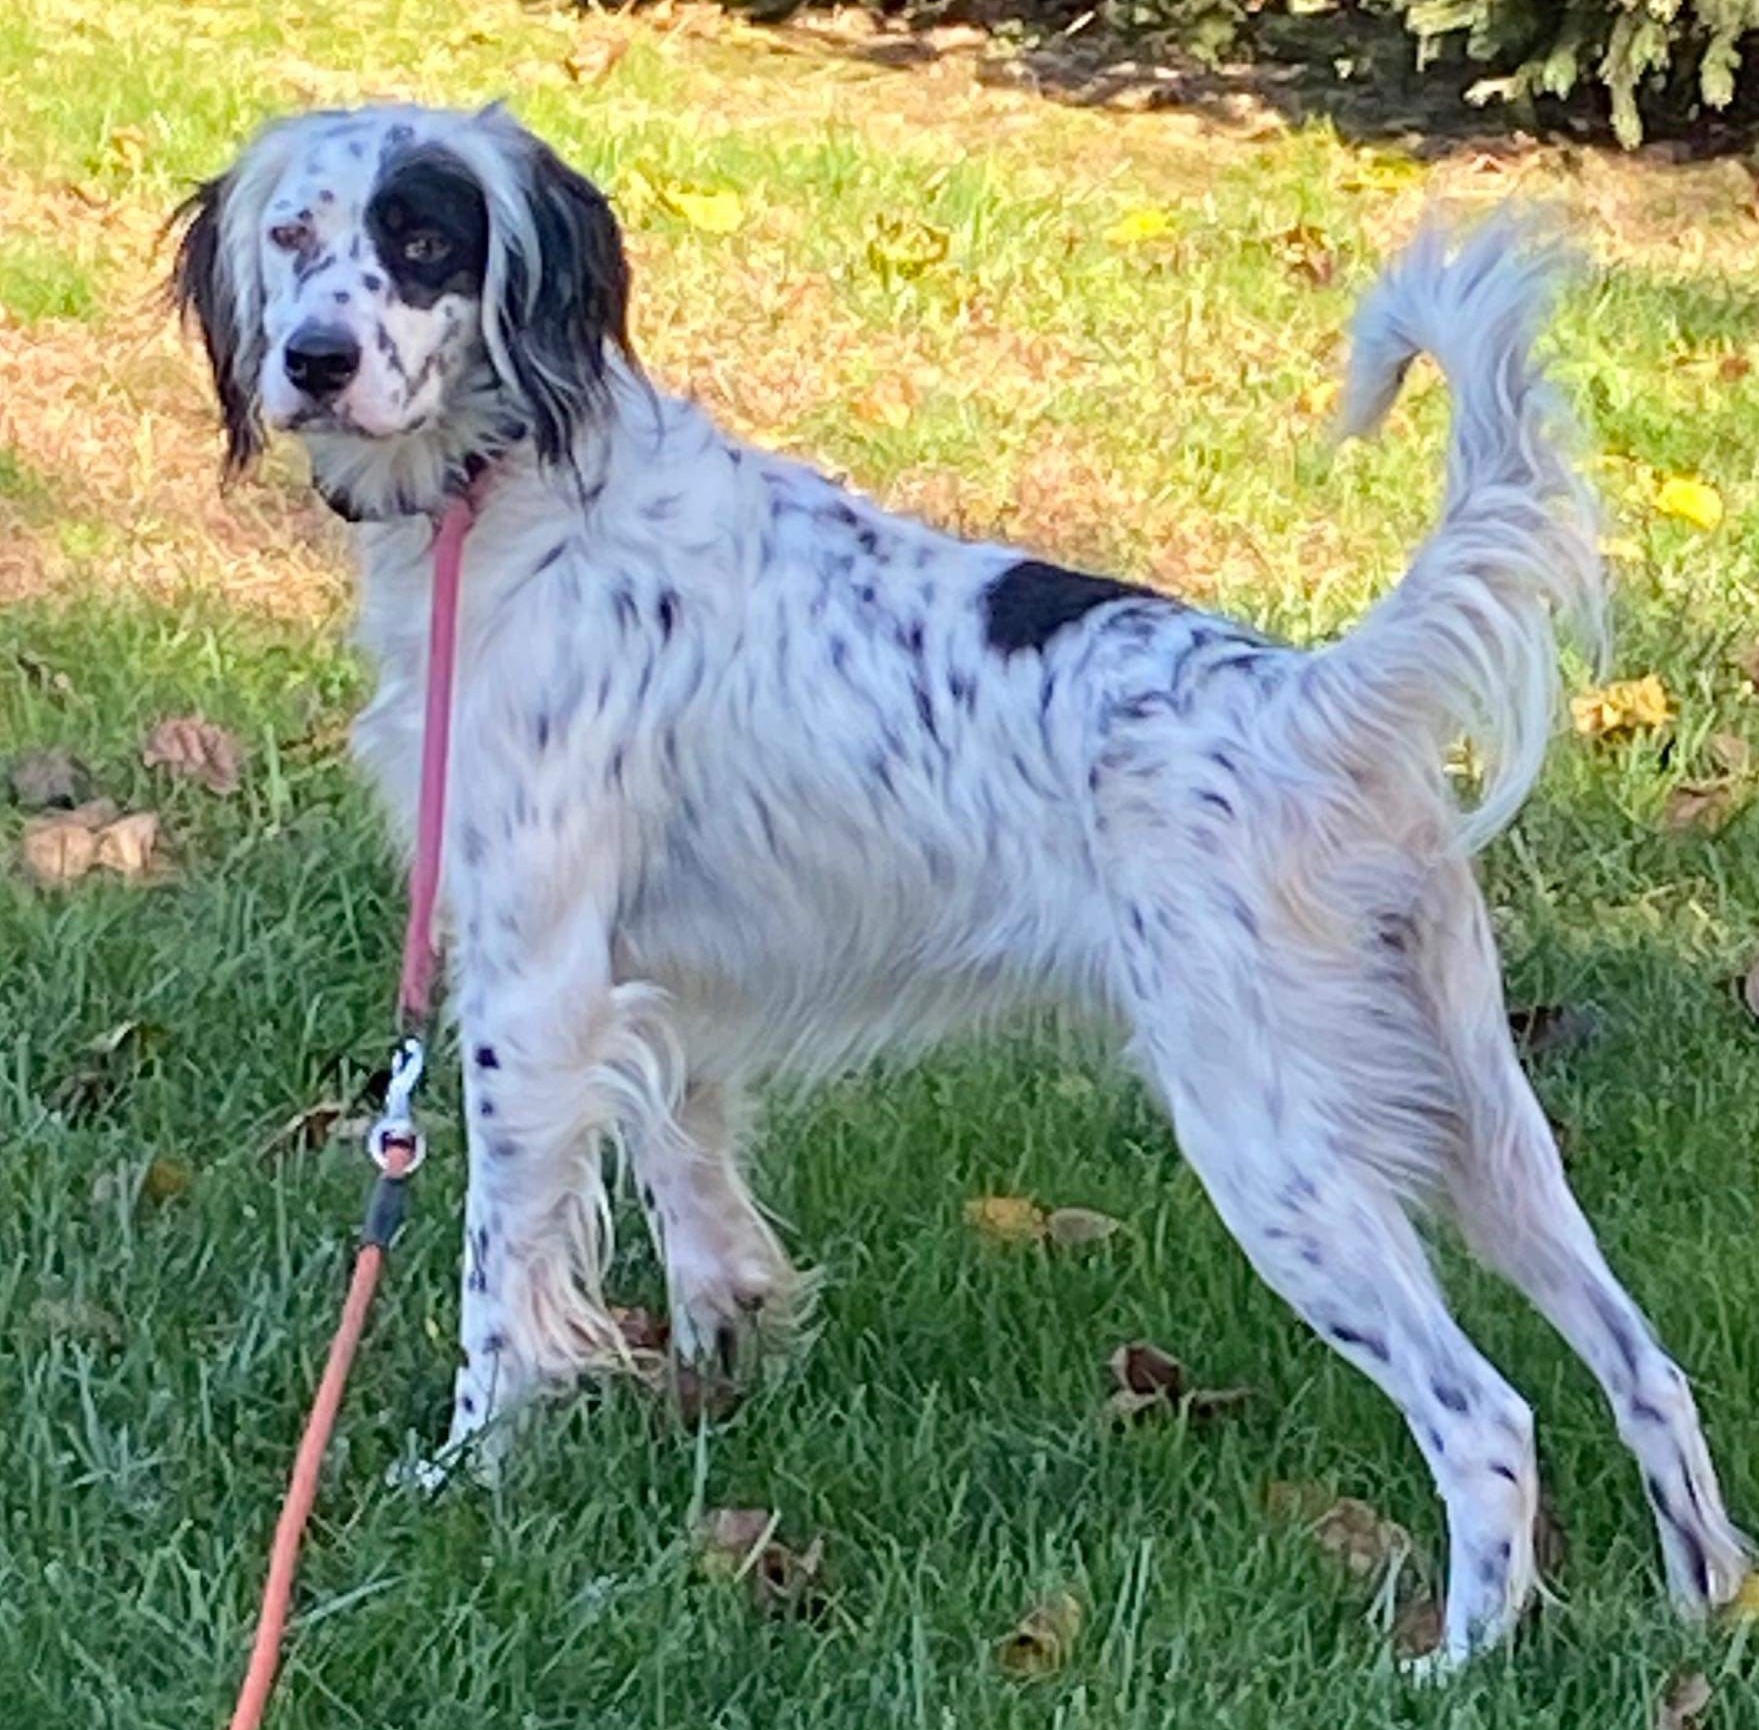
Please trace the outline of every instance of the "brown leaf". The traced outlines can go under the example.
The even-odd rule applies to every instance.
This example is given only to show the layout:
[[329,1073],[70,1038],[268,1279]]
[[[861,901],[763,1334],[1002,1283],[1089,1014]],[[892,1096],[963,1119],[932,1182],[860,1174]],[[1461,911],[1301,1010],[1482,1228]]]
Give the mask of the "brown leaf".
[[775,1536],[780,1517],[771,1510],[755,1508],[721,1508],[708,1510],[698,1522],[695,1536],[699,1565],[709,1577],[746,1582],[754,1605],[764,1615],[782,1618],[816,1619],[827,1606],[822,1580],[824,1549],[823,1536],[815,1536],[804,1550],[795,1550]]
[[1667,795],[1662,807],[1660,826],[1666,833],[1679,834],[1695,831],[1714,834],[1724,827],[1734,813],[1738,802],[1735,782],[1726,779],[1679,783]]
[[1322,1549],[1340,1561],[1349,1573],[1362,1579],[1374,1576],[1412,1551],[1412,1540],[1402,1526],[1381,1516],[1370,1504],[1355,1498],[1341,1497],[1312,1522],[1312,1532]]
[[25,811],[40,811],[53,808],[72,808],[80,803],[89,788],[89,773],[65,747],[51,747],[23,753],[13,759],[7,772],[13,800]]
[[155,726],[143,745],[141,756],[146,767],[166,767],[179,777],[195,779],[213,793],[224,796],[237,792],[244,750],[236,735],[195,715],[165,719]]
[[339,1099],[327,1098],[299,1111],[282,1123],[266,1141],[260,1151],[265,1158],[316,1152],[333,1141],[361,1138],[370,1126],[371,1119],[364,1115],[350,1115],[350,1103]]
[[1675,1674],[1669,1681],[1657,1703],[1654,1719],[1655,1730],[1695,1730],[1699,1717],[1711,1701],[1711,1688],[1707,1678],[1702,1671],[1683,1671]]
[[825,1540],[816,1535],[801,1552],[773,1540],[763,1546],[748,1577],[754,1603],[761,1613],[774,1618],[818,1620],[829,1606],[821,1578]]
[[1045,1231],[1051,1243],[1064,1248],[1075,1247],[1103,1240],[1121,1229],[1122,1221],[1098,1211],[1079,1207],[1064,1207],[1052,1210],[1044,1220]]
[[1310,224],[1299,223],[1272,238],[1272,248],[1290,273],[1314,286],[1325,286],[1335,278],[1337,258],[1324,232]]
[[1718,371],[1719,379],[1724,382],[1735,382],[1747,376],[1752,370],[1752,360],[1746,353],[1734,352],[1722,356],[1718,363]]
[[1138,1341],[1122,1345],[1115,1350],[1108,1362],[1115,1385],[1122,1391],[1175,1402],[1183,1392],[1185,1371],[1179,1360],[1149,1342]]
[[1553,1003],[1510,1008],[1507,1018],[1511,1034],[1524,1055],[1537,1056],[1551,1052],[1572,1050],[1586,1043],[1600,1031],[1600,1016],[1594,1008]]
[[1029,1609],[1012,1631],[995,1644],[994,1654],[997,1665],[1010,1675],[1023,1679],[1050,1676],[1063,1668],[1070,1658],[1084,1619],[1081,1603],[1069,1592],[1061,1590]]
[[731,1378],[683,1364],[674,1365],[668,1379],[678,1419],[687,1428],[695,1428],[701,1423],[718,1423],[730,1417],[740,1403],[740,1389]]
[[609,1311],[631,1351],[661,1353],[667,1350],[670,1339],[670,1327],[666,1317],[644,1307],[631,1307],[612,1305]]
[[602,82],[626,54],[633,38],[612,39],[598,38],[581,41],[562,58],[562,68],[571,82],[591,87]]
[[1426,1656],[1441,1645],[1444,1629],[1444,1609],[1432,1594],[1420,1591],[1405,1600],[1395,1616],[1391,1632],[1391,1640],[1394,1651],[1400,1658],[1409,1660]]
[[148,875],[161,863],[155,855],[160,822],[155,812],[143,811],[124,815],[99,830],[96,837],[96,861],[99,866],[109,869],[130,880],[138,880]]
[[55,1087],[50,1096],[51,1105],[72,1119],[95,1107],[136,1072],[141,1062],[165,1041],[167,1030],[156,1024],[130,1020],[119,1023],[82,1047],[76,1064]]
[[1709,753],[1718,766],[1729,775],[1746,776],[1753,769],[1753,748],[1745,738],[1730,732],[1718,732],[1711,735],[1707,742]]
[[965,1219],[984,1236],[1003,1242],[1031,1242],[1043,1240],[1047,1228],[1047,1217],[1044,1209],[1026,1197],[991,1195],[969,1199],[965,1205]]
[[186,1162],[160,1156],[150,1163],[143,1177],[140,1192],[143,1200],[155,1204],[162,1204],[182,1196],[188,1191],[193,1180],[192,1170]]
[[730,1578],[740,1575],[754,1558],[757,1548],[768,1540],[780,1518],[772,1510],[753,1508],[714,1508],[706,1511],[698,1521],[695,1536],[700,1565],[705,1573]]
[[1732,665],[1753,685],[1759,686],[1759,643],[1751,643],[1732,652],[1729,658]]
[[97,834],[71,814],[58,814],[36,819],[26,825],[21,838],[21,857],[27,873],[37,884],[48,887],[61,886],[78,880],[92,869],[97,859]]
[[1193,1424],[1211,1422],[1241,1410],[1255,1397],[1255,1390],[1243,1385],[1219,1389],[1194,1389],[1185,1395],[1180,1404],[1181,1411]]

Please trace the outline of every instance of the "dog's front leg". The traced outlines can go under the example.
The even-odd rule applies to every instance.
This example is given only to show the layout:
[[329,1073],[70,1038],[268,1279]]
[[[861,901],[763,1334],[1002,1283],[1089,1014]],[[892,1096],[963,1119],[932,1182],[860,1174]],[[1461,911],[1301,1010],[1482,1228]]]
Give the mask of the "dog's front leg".
[[602,1299],[602,1274],[610,1252],[610,1217],[601,1164],[603,1141],[629,1113],[631,1045],[647,1004],[638,988],[612,988],[603,925],[580,918],[569,931],[550,931],[542,944],[523,945],[517,955],[466,946],[461,976],[461,1027],[469,1170],[461,1277],[460,1352],[450,1430],[444,1453],[421,1475],[435,1482],[468,1453],[477,1472],[491,1476],[505,1455],[515,1414],[539,1391],[569,1385],[584,1370],[623,1361],[622,1339]]

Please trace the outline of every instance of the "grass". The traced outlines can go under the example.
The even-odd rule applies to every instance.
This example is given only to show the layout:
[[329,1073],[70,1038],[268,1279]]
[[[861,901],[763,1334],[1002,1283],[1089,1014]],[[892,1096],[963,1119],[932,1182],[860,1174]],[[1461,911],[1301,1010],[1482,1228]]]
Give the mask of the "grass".
[[[12,865],[21,817],[0,813],[0,1398],[11,1448],[0,1486],[0,1701],[8,1724],[171,1730],[222,1716],[249,1633],[263,1545],[339,1293],[364,1175],[348,1148],[264,1158],[275,1125],[380,1060],[401,899],[370,809],[332,741],[366,681],[344,644],[345,560],[289,460],[220,501],[197,370],[147,296],[162,213],[263,114],[386,91],[464,102],[505,94],[615,195],[638,266],[637,336],[654,369],[754,437],[815,456],[904,507],[1207,597],[1301,639],[1338,629],[1403,561],[1435,497],[1444,395],[1417,392],[1379,447],[1328,450],[1324,391],[1353,298],[1432,191],[1480,202],[1516,183],[1575,201],[1594,260],[1559,319],[1558,371],[1585,414],[1621,552],[1621,671],[1661,673],[1679,709],[1671,728],[1621,743],[1560,742],[1539,797],[1486,863],[1516,999],[1596,1005],[1599,1035],[1538,1069],[1607,1248],[1695,1375],[1735,1509],[1759,1519],[1749,1425],[1758,1402],[1754,1027],[1726,984],[1759,939],[1759,858],[1746,782],[1720,835],[1667,831],[1668,792],[1714,773],[1713,735],[1759,740],[1754,694],[1732,658],[1757,638],[1757,268],[1743,190],[1723,174],[1548,152],[1422,162],[1253,118],[1207,133],[1177,114],[1092,114],[978,82],[964,53],[895,73],[868,63],[854,28],[762,35],[700,12],[586,20],[496,0],[259,7],[32,0],[0,25],[0,595],[0,744],[71,746],[112,798],[161,810],[178,875],[164,887],[33,890]],[[1746,1641],[1672,1623],[1639,1490],[1585,1375],[1511,1295],[1450,1260],[1468,1326],[1538,1406],[1548,1475],[1573,1543],[1558,1605],[1444,1696],[1415,1693],[1393,1674],[1364,1594],[1261,1504],[1269,1480],[1311,1478],[1373,1501],[1436,1552],[1440,1518],[1396,1416],[1255,1283],[1136,1089],[1078,1043],[1032,1030],[771,1105],[758,1150],[762,1191],[827,1282],[821,1337],[799,1365],[706,1435],[665,1428],[628,1392],[585,1395],[547,1414],[501,1495],[450,1493],[429,1509],[383,1487],[384,1468],[441,1425],[448,1386],[460,1148],[444,1128],[350,1402],[306,1566],[276,1727],[683,1727],[1640,1724],[1673,1667],[1707,1669],[1716,1726],[1759,1725]],[[835,1606],[824,1627],[765,1622],[691,1565],[692,1511],[716,1503],[775,1506],[791,1536],[826,1535]],[[1102,1428],[1097,1367],[1118,1341],[1143,1335],[1180,1352],[1204,1381],[1261,1390],[1247,1416],[1214,1430]],[[961,1218],[966,1197],[1017,1192],[1111,1211],[1128,1231],[1078,1256],[985,1245]],[[196,710],[238,731],[252,751],[242,793],[222,801],[143,770],[137,746],[154,719]],[[1060,1677],[1024,1687],[997,1673],[988,1648],[1038,1595],[1066,1586],[1088,1605],[1088,1626]],[[90,1040],[129,1019],[153,1029],[77,1112],[56,1104]],[[1657,481],[1678,472],[1716,483],[1729,516],[1708,536],[1656,514]],[[737,191],[743,220],[730,235],[694,228],[666,199],[675,188]],[[618,1295],[653,1299],[655,1269],[631,1246]],[[1113,239],[1121,217],[1163,210],[1162,233]],[[946,256],[911,274],[887,253],[940,245]]]

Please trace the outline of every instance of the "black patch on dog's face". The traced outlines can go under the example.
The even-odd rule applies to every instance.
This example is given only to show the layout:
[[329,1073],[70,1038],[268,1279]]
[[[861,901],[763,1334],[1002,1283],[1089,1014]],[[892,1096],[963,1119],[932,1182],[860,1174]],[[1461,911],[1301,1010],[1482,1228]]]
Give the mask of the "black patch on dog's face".
[[395,159],[371,198],[364,216],[368,235],[390,278],[394,295],[405,304],[425,311],[444,295],[480,296],[488,252],[489,222],[486,201],[478,183],[460,163],[438,150],[423,150]]
[[1042,651],[1056,634],[1102,604],[1124,600],[1150,601],[1177,608],[1180,604],[1143,587],[1074,571],[1036,560],[1022,560],[1006,570],[983,591],[987,643],[1005,656],[1027,649]]

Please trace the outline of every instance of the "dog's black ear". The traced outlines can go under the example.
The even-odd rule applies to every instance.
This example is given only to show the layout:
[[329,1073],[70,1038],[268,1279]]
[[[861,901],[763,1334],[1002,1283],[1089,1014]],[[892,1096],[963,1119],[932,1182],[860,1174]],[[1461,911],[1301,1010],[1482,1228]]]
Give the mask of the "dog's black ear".
[[172,228],[182,228],[169,285],[172,302],[181,317],[197,321],[211,367],[226,438],[224,472],[229,479],[242,471],[263,450],[264,434],[254,382],[244,376],[254,333],[244,330],[238,296],[226,270],[221,238],[222,219],[230,182],[226,175],[207,181],[178,208],[171,220]]
[[531,141],[526,188],[534,257],[515,244],[507,257],[505,290],[496,314],[504,367],[527,406],[538,456],[550,463],[568,460],[578,432],[606,406],[611,350],[630,360],[627,327],[629,272],[618,224],[604,196],[545,145]]

